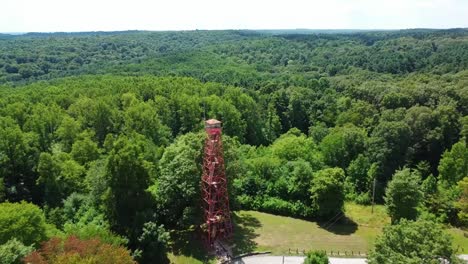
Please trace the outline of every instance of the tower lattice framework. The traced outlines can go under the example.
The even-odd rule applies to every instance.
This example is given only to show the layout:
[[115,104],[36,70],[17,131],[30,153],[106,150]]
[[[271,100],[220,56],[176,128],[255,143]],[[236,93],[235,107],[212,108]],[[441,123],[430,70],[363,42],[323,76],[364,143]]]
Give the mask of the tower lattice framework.
[[221,122],[214,119],[210,119],[205,122],[205,127],[207,134],[204,150],[203,170],[202,181],[202,190],[204,213],[207,234],[206,241],[208,246],[212,246],[216,240],[225,238],[232,235],[233,230],[230,213],[228,193],[223,154],[223,150],[221,136]]

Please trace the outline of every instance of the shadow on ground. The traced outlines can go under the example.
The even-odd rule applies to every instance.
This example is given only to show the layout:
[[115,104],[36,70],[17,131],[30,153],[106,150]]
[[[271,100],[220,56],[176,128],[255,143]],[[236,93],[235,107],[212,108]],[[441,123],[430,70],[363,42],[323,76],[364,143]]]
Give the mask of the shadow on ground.
[[233,214],[234,230],[233,243],[234,247],[232,248],[234,256],[255,251],[257,244],[254,240],[259,235],[254,231],[258,228],[262,226],[259,220],[250,214],[246,213],[241,214],[238,212]]
[[194,258],[198,260],[203,263],[208,263],[214,258],[208,254],[206,249],[201,239],[202,235],[201,232],[191,231],[187,231],[185,232],[178,232],[171,235],[173,238],[173,243],[171,246],[171,250],[174,255],[181,255]]
[[358,228],[358,224],[349,218],[343,215],[338,219],[334,219],[330,221],[330,220],[326,222],[320,221],[322,222],[318,222],[319,227],[337,235],[350,235],[356,232]]

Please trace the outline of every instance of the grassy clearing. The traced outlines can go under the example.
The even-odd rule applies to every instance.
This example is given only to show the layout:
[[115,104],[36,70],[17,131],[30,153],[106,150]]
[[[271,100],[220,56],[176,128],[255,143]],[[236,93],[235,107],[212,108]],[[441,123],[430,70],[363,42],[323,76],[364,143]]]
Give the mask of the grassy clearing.
[[170,263],[177,264],[215,264],[217,260],[213,259],[207,259],[209,260],[201,259],[197,258],[193,256],[177,255],[176,255],[173,253],[169,253],[168,256]]
[[[243,233],[247,231],[255,244],[254,249],[263,251],[265,250],[270,251],[274,254],[288,254],[290,249],[295,252],[297,248],[299,251],[315,249],[331,251],[329,250],[344,252],[344,251],[367,252],[369,248],[369,240],[375,239],[375,234],[381,230],[376,230],[372,227],[360,227],[354,224],[346,224],[334,225],[328,230],[323,229],[318,223],[301,220],[288,217],[275,216],[269,214],[252,211],[241,211],[236,214],[238,218],[248,217],[257,219],[259,223],[254,229],[244,225],[239,225],[240,228],[236,229],[241,240]],[[245,241],[236,240],[237,243],[245,243]],[[243,250],[237,250],[239,254]]]
[[[340,223],[336,223],[331,226],[326,225],[323,223],[312,222],[288,217],[279,216],[253,211],[243,211],[237,212],[235,218],[237,225],[235,240],[237,246],[236,253],[240,253],[254,250],[267,251],[271,251],[275,254],[288,254],[289,250],[294,251],[311,250],[311,249],[355,252],[368,252],[378,234],[380,234],[384,225],[388,224],[390,220],[386,214],[383,206],[379,205],[374,207],[374,213],[371,213],[371,208],[354,204],[346,204],[345,208],[346,212],[346,218],[341,219]],[[243,240],[244,237],[250,237],[247,241]]]
[[345,203],[345,212],[346,216],[355,222],[360,226],[364,226],[380,228],[390,223],[390,217],[387,215],[385,207],[382,205],[375,205],[373,211],[371,206],[367,206],[359,205],[352,203]]
[[[270,251],[274,254],[288,254],[291,248],[291,254],[295,254],[296,249],[300,251],[316,249],[330,251],[367,253],[373,245],[377,236],[381,233],[384,226],[390,223],[390,219],[387,215],[384,206],[380,205],[375,206],[373,214],[370,206],[363,206],[347,202],[345,206],[346,218],[341,223],[337,223],[326,229],[324,223],[312,222],[294,218],[274,215],[253,211],[239,211],[234,213],[235,230],[233,241],[235,245],[233,251],[235,255],[255,251]],[[173,253],[168,256],[172,263],[183,264],[214,263],[213,259],[203,258],[203,252],[197,242],[193,242],[186,243],[177,254]],[[460,249],[459,253],[468,253],[468,240],[461,229],[454,228],[446,229],[454,238],[454,247]]]
[[[287,254],[290,250],[295,252],[297,248],[299,251],[315,249],[321,250],[346,252],[368,252],[373,245],[377,236],[381,233],[384,226],[390,223],[390,219],[387,215],[384,206],[380,205],[375,206],[373,214],[370,206],[363,206],[351,203],[346,203],[345,208],[347,218],[342,223],[338,223],[327,229],[323,228],[323,223],[311,222],[293,218],[273,215],[254,211],[241,211],[235,213],[236,229],[235,241],[236,245],[235,253],[242,253],[256,250],[261,251],[272,251],[273,254]],[[454,237],[454,246],[460,249],[460,253],[468,253],[468,240],[464,235],[462,230],[450,227],[447,231]]]

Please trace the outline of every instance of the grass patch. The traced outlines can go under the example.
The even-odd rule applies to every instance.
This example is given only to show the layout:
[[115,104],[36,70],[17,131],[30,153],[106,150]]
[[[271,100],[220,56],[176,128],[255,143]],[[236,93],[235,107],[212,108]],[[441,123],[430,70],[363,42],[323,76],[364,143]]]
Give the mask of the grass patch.
[[169,253],[168,256],[170,263],[177,264],[207,264],[207,263],[211,264],[215,264],[217,260],[213,259],[204,260],[202,259],[197,259],[196,257],[190,256],[178,255],[174,255],[174,253]]
[[[255,227],[253,239],[250,243],[256,244],[254,250],[265,251],[272,251],[273,254],[288,254],[291,248],[291,252],[312,250],[343,251],[367,252],[369,248],[369,239],[373,239],[375,232],[374,228],[364,227],[357,227],[346,224],[337,224],[333,226],[328,230],[322,229],[318,223],[287,217],[279,216],[253,211],[241,211],[236,213],[236,218],[244,219],[244,217],[256,219],[259,224]],[[241,237],[236,237],[235,245],[245,243]],[[240,227],[244,229],[247,228],[241,224]]]
[[[234,212],[233,219],[235,224],[233,242],[235,246],[233,250],[234,255],[256,251],[270,251],[274,254],[280,255],[288,254],[290,249],[292,254],[296,254],[296,250],[300,251],[319,250],[347,252],[354,252],[367,253],[372,248],[377,236],[381,234],[384,226],[390,224],[390,220],[383,205],[375,205],[373,214],[370,206],[364,206],[346,202],[345,207],[346,216],[340,223],[336,223],[329,227],[323,223],[312,222],[294,218],[274,215],[255,211],[240,211]],[[176,250],[167,256],[171,262],[176,264],[201,263],[215,263],[215,259],[206,257],[206,253],[194,235],[185,239],[178,235],[180,241],[187,241],[183,243],[176,243]],[[453,228],[447,228],[448,233],[453,236],[455,248],[459,248],[459,254],[468,253],[468,240],[461,229]]]
[[346,216],[356,222],[359,226],[363,226],[381,228],[386,225],[390,223],[390,218],[386,212],[385,206],[381,205],[375,205],[372,213],[372,206],[366,206],[360,205],[353,203],[345,203],[345,212]]
[[206,249],[205,249],[201,240],[201,234],[197,232],[192,230],[193,231],[181,232],[175,232],[171,234],[171,238],[170,251],[168,255],[168,259],[170,260],[170,263],[179,264],[185,264],[212,263],[216,263],[214,257],[208,255]]
[[[253,211],[243,211],[235,212],[235,216],[236,226],[234,240],[236,247],[233,253],[238,254],[253,251],[270,251],[274,254],[288,254],[290,249],[293,254],[297,250],[302,251],[315,250],[319,250],[347,252],[367,252],[372,248],[377,236],[381,234],[384,226],[390,224],[390,219],[383,205],[378,205],[374,206],[374,213],[370,206],[364,206],[346,202],[345,207],[346,219],[340,223],[336,223],[329,228],[325,229],[321,223],[313,222],[289,217],[279,216]],[[459,253],[468,253],[468,240],[464,235],[462,230],[455,228],[448,228],[447,232],[453,236],[455,248],[459,248]]]

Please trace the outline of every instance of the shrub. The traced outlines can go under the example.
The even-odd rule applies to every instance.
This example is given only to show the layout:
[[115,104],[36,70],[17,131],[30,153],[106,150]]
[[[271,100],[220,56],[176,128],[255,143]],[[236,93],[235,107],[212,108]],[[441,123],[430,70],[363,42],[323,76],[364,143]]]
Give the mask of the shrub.
[[109,264],[134,264],[136,263],[132,258],[129,251],[123,247],[102,243],[99,239],[81,240],[74,236],[71,236],[65,239],[57,238],[53,238],[42,244],[42,247],[38,250],[33,252],[24,258],[24,262],[32,264],[59,264],[63,263],[84,264],[92,263]]
[[328,257],[324,251],[312,251],[308,252],[306,257],[304,261],[304,264],[328,264],[329,262],[329,261]]
[[284,215],[293,215],[293,205],[290,203],[281,199],[273,197],[269,197],[264,200],[264,201],[262,205],[262,209],[267,212],[275,214]]
[[0,263],[5,264],[18,264],[22,263],[21,260],[24,256],[28,255],[30,252],[34,250],[32,246],[26,246],[20,241],[15,238],[13,238],[6,243],[2,245],[0,245]]

